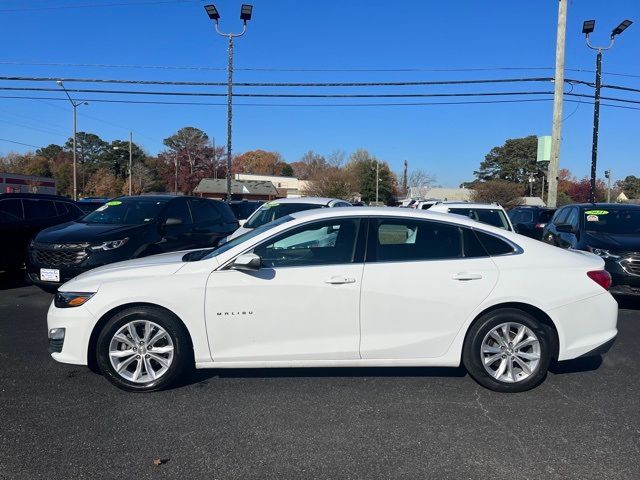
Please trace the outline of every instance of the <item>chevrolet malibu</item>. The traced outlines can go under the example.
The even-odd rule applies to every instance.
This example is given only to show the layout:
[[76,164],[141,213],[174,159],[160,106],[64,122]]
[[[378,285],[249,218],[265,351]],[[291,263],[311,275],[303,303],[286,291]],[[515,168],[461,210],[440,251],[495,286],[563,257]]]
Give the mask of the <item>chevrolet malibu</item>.
[[611,282],[602,259],[588,252],[568,251],[460,216],[392,208],[338,208],[295,213],[259,227],[215,249],[168,253],[109,265],[84,273],[61,286],[48,312],[49,350],[56,361],[97,367],[113,384],[127,391],[154,391],[171,385],[191,368],[317,367],[364,366],[464,366],[475,380],[494,391],[515,392],[531,389],[544,380],[550,362],[605,353],[616,337],[617,304],[607,290]]

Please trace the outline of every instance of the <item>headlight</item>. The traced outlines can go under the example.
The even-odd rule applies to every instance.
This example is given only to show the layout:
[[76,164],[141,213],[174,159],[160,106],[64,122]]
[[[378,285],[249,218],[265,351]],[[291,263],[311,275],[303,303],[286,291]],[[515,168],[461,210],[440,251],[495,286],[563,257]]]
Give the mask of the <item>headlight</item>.
[[77,307],[82,305],[86,303],[96,292],[59,292],[55,295],[54,302],[55,307],[60,308],[68,308]]
[[589,247],[587,247],[590,252],[595,254],[599,256],[604,259],[620,259],[621,257],[622,256],[614,254],[609,251],[609,250],[597,248]]
[[120,240],[107,241],[100,244],[97,244],[90,246],[90,249],[95,251],[100,250],[108,251],[109,250],[113,250],[119,248],[124,245],[128,242],[129,238],[128,237]]

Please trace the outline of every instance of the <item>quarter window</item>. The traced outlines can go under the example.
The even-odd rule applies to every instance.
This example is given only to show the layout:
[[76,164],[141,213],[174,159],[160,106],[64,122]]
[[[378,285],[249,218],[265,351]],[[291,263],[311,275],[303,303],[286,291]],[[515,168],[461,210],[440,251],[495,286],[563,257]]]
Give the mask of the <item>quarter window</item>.
[[356,240],[359,228],[359,219],[340,219],[328,221],[318,222],[300,227],[285,233],[270,241],[255,248],[254,253],[260,256],[264,266],[269,267],[307,266],[337,264],[352,263],[355,252]]
[[456,226],[443,223],[415,220],[391,219],[378,219],[372,221],[372,230],[370,234],[369,261],[386,262],[415,260],[413,261],[462,258],[462,240],[461,229]]
[[486,251],[490,256],[504,255],[514,253],[515,251],[514,247],[509,243],[496,236],[478,230],[474,230],[479,240]]

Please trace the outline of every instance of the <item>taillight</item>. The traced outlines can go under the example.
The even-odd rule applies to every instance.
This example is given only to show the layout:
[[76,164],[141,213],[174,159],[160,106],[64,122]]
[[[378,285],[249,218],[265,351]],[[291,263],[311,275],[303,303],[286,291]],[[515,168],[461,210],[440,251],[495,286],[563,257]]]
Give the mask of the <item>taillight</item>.
[[537,223],[535,226],[536,229],[543,229],[546,225],[546,223]]
[[597,271],[590,271],[586,274],[594,281],[606,290],[608,291],[610,287],[612,282],[611,275],[605,270],[601,270]]

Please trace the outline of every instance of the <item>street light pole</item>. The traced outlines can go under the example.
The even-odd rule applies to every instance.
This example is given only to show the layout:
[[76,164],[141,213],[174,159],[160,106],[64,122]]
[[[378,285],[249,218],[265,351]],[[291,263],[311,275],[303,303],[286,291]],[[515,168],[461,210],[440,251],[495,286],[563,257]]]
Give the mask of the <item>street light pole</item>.
[[72,106],[73,112],[73,198],[75,202],[77,199],[77,163],[76,159],[77,155],[77,150],[76,146],[77,142],[77,107],[81,105],[88,105],[88,102],[76,102],[71,98],[62,81],[58,80],[56,83],[62,88],[69,100]]
[[205,10],[210,19],[215,21],[215,30],[220,35],[228,38],[228,58],[227,81],[227,160],[226,164],[227,194],[227,202],[231,201],[232,194],[231,183],[231,168],[232,146],[232,114],[233,68],[233,38],[241,36],[245,34],[247,26],[247,22],[251,19],[253,6],[244,4],[241,7],[241,13],[240,17],[243,22],[243,27],[241,33],[224,33],[219,30],[219,22],[220,16],[214,5],[205,5]]
[[599,122],[600,97],[602,73],[602,52],[612,48],[616,37],[633,23],[629,20],[625,20],[611,32],[610,41],[608,46],[594,46],[590,43],[589,36],[595,29],[595,20],[588,20],[583,23],[583,28],[582,33],[584,33],[586,38],[586,43],[589,48],[597,51],[596,62],[596,72],[594,102],[594,111],[591,166],[590,191],[590,203],[595,202],[597,166],[597,154],[598,144]]
[[605,177],[607,180],[607,203],[610,203],[611,199],[611,170],[609,167],[609,169],[605,171]]
[[129,139],[129,191],[129,196],[133,195],[132,194],[132,132],[130,132]]

